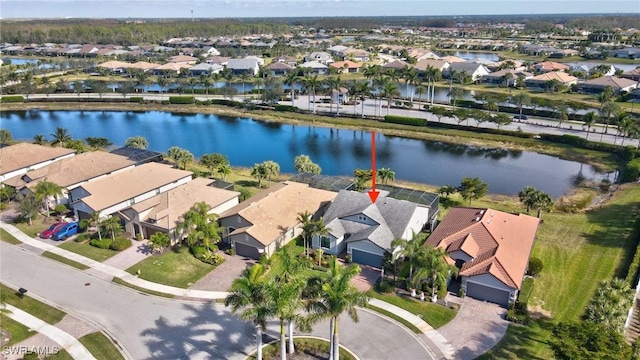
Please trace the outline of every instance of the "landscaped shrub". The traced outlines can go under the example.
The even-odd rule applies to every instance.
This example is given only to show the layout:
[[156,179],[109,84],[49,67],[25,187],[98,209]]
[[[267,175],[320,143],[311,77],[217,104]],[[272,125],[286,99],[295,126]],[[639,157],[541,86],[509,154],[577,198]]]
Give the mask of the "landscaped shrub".
[[212,251],[206,250],[202,255],[195,257],[199,260],[203,262],[208,263],[212,265],[217,266],[224,262],[225,258],[221,255]]
[[90,239],[90,235],[86,233],[85,233],[78,235],[74,240],[74,241],[79,243],[83,243]]
[[24,97],[20,95],[13,95],[11,96],[4,96],[1,98],[0,99],[0,103],[19,103],[24,102]]
[[67,207],[63,204],[59,204],[55,206],[55,212],[59,214],[65,214],[67,211]]
[[109,249],[112,242],[112,240],[108,238],[106,238],[102,240],[96,239],[91,240],[89,243],[92,246],[103,249]]
[[350,263],[352,262],[352,258],[351,255],[347,254],[344,259],[346,263]]
[[231,249],[226,250],[226,253],[231,256],[235,256],[236,253],[234,248],[229,248]]
[[203,254],[207,251],[206,247],[202,246],[191,246],[189,249],[193,256],[197,258]]
[[632,146],[625,146],[623,149],[621,156],[624,160],[628,161],[632,160],[640,155],[637,150],[636,147]]
[[464,289],[460,288],[458,292],[458,296],[461,298],[464,298],[466,295],[466,293]]
[[388,280],[381,280],[377,287],[378,287],[378,291],[382,293],[389,293],[393,292],[393,287]]
[[194,102],[194,98],[191,96],[173,96],[169,97],[169,102],[172,104],[193,104]]
[[529,261],[528,270],[529,275],[533,276],[537,276],[542,270],[544,266],[542,260],[536,257],[531,257]]
[[283,111],[296,112],[298,111],[298,107],[289,105],[285,105],[278,104],[274,105],[275,112],[276,111]]
[[132,246],[132,244],[131,240],[123,237],[118,237],[110,244],[109,248],[116,251],[121,251],[128,248],[128,247]]
[[409,117],[389,115],[384,116],[384,122],[400,124],[414,126],[426,126],[427,122],[427,120],[425,119]]
[[223,105],[233,107],[242,107],[243,105],[243,103],[236,101],[224,99],[212,99],[211,102],[211,104],[219,105]]
[[620,177],[620,182],[624,183],[629,182],[633,182],[637,181],[640,176],[640,158],[626,162],[625,168],[624,168]]
[[142,103],[144,102],[143,97],[130,97],[129,100],[130,102],[135,103]]
[[85,232],[90,225],[90,221],[87,219],[83,219],[78,222],[79,233],[80,232]]

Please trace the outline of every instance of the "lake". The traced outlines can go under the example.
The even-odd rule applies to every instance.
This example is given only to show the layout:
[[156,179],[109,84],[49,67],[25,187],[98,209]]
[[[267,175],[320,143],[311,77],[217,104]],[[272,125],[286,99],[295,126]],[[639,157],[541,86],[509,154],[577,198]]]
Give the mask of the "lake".
[[[57,127],[67,128],[74,138],[105,137],[117,145],[122,144],[129,136],[141,135],[148,139],[150,150],[165,152],[173,145],[190,150],[197,158],[206,153],[220,152],[227,155],[232,165],[249,167],[266,160],[273,160],[279,163],[283,172],[294,172],[293,159],[300,154],[306,154],[322,167],[322,174],[350,176],[355,168],[370,168],[371,133],[364,131],[307,126],[299,126],[265,122],[250,119],[200,114],[180,114],[163,112],[65,111],[48,111],[31,110],[19,112],[0,112],[0,125],[11,132],[15,139],[28,140],[41,133],[49,140]],[[605,179],[609,174],[599,174],[590,166],[533,152],[447,144],[439,142],[411,139],[377,134],[378,167],[388,167],[394,170],[398,179],[437,185],[458,185],[463,177],[480,177],[490,185],[490,192],[512,195],[516,194],[526,186],[533,186],[555,197],[563,195],[573,187],[573,178],[581,171],[586,178]]]

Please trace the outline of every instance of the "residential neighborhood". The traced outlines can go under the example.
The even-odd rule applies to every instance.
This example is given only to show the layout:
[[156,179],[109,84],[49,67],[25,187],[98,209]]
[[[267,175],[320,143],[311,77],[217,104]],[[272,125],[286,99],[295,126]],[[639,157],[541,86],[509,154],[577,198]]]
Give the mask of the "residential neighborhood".
[[[262,17],[271,12],[260,2],[245,7],[265,10],[261,18],[201,17],[192,8],[177,18],[3,18],[0,34],[0,336],[3,359],[211,359],[584,359],[630,359],[640,356],[640,237],[640,107],[640,18],[636,12],[611,14],[541,14],[442,16],[323,16],[324,4],[310,17]],[[348,13],[348,6],[336,1],[334,7]],[[240,6],[229,2],[220,13]]]

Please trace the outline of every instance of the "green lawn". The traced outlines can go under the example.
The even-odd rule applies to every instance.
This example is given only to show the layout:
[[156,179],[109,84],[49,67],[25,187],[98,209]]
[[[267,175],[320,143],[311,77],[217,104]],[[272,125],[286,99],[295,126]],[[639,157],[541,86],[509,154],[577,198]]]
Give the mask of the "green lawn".
[[118,350],[110,340],[106,336],[99,332],[86,335],[78,339],[97,360],[116,360],[120,359],[124,360],[124,358]]
[[166,251],[164,254],[150,256],[144,260],[126,270],[128,272],[135,275],[140,269],[140,278],[150,281],[171,286],[182,288],[186,288],[203,277],[216,267],[198,260],[189,251],[188,247],[179,247],[179,248]]
[[29,330],[29,328],[13,320],[5,315],[0,315],[0,326],[3,330],[8,331],[11,335],[10,341],[3,345],[9,346],[17,343],[37,333]]
[[41,302],[32,298],[27,295],[20,297],[16,294],[16,291],[0,283],[0,292],[7,297],[5,300],[7,304],[14,306],[52,325],[60,321],[66,314],[62,311]]
[[118,277],[114,277],[111,282],[113,282],[120,285],[125,286],[140,292],[145,293],[156,296],[168,298],[172,298],[175,296],[173,295],[164,293],[151,290],[134,285],[127,282]]
[[46,257],[54,260],[71,266],[77,268],[81,270],[85,270],[90,268],[89,267],[85,265],[64,257],[57,254],[46,251],[46,252],[42,253],[42,257]]
[[16,245],[22,244],[22,242],[20,241],[12,235],[5,230],[4,229],[0,229],[0,240],[1,240],[8,243]]
[[411,323],[404,319],[390,312],[378,307],[371,305],[370,305],[365,306],[369,309],[388,317],[393,319],[408,328],[412,331],[417,334],[421,334],[423,332]]
[[72,240],[68,240],[58,246],[58,247],[78,254],[94,260],[100,262],[102,262],[111,257],[117,254],[118,252],[113,250],[107,249],[102,249],[89,245],[89,242],[84,243],[78,243]]
[[455,317],[456,312],[448,308],[426,301],[422,301],[414,300],[408,297],[400,296],[393,293],[389,294],[382,294],[371,288],[367,293],[368,296],[390,303],[414,314],[422,318],[423,320],[436,329],[444,325],[450,321]]
[[26,222],[20,222],[12,224],[21,231],[31,237],[35,237],[35,236],[48,228],[52,224],[56,222],[54,218],[48,218],[39,215],[32,221],[32,225],[30,225]]
[[530,311],[537,312],[551,317],[538,319],[530,326],[511,325],[502,341],[482,358],[489,359],[522,358],[533,359],[548,359],[553,355],[547,344],[552,324],[556,322],[578,320],[592,296],[599,282],[617,276],[624,278],[634,253],[640,231],[640,184],[626,184],[620,188],[611,201],[602,207],[585,213],[571,214],[555,213],[543,215],[545,222],[539,227],[538,238],[534,246],[533,255],[543,260],[544,269],[536,279],[528,302]]
[[47,360],[74,360],[74,359],[66,350],[62,349],[60,349],[56,354],[48,356],[46,359]]

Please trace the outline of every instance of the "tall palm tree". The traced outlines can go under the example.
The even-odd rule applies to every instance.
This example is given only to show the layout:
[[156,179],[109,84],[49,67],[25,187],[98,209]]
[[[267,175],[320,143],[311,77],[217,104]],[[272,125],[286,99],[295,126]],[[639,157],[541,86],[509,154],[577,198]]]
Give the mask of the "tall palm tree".
[[[361,113],[362,117],[365,117],[364,110],[364,104],[367,97],[371,96],[372,88],[370,82],[366,81],[362,81],[357,83],[356,84],[356,91],[360,98],[361,102]],[[354,108],[355,106],[355,101],[354,103]]]
[[159,76],[157,80],[157,82],[161,96],[161,100],[164,100],[164,92],[165,88],[168,84],[168,79],[162,76]]
[[176,229],[182,234],[186,233],[186,238],[188,246],[203,246],[211,250],[221,239],[222,229],[218,224],[217,219],[217,215],[209,213],[212,208],[203,201],[194,204],[177,222]]
[[387,184],[387,182],[396,180],[395,179],[395,172],[389,168],[379,168],[377,172],[378,176],[383,184]]
[[264,163],[255,163],[251,170],[251,176],[257,179],[258,181],[258,188],[262,188],[262,179],[263,179],[267,178],[268,174],[268,170],[265,165]]
[[586,125],[588,130],[587,131],[586,139],[588,139],[589,133],[590,135],[590,130],[593,124],[595,124],[597,117],[596,113],[593,111],[591,111],[583,115],[583,119],[584,125]]
[[[430,100],[431,105],[433,105],[434,96],[435,88],[435,81],[441,78],[441,74],[440,70],[437,69],[430,65],[425,69],[425,78],[426,76],[428,82],[427,95],[427,100],[431,99]],[[430,87],[430,92],[429,90]]]
[[303,239],[305,254],[308,258],[308,245],[314,235],[315,225],[313,218],[312,219],[313,214],[307,211],[298,213],[297,221],[302,225],[302,231],[301,235]]
[[46,216],[49,217],[50,215],[49,197],[54,197],[56,205],[58,202],[58,196],[63,193],[63,188],[57,184],[49,181],[45,178],[36,185],[34,189],[35,198],[40,201],[42,201],[46,209]]
[[310,92],[312,95],[313,109],[313,113],[316,114],[316,92],[322,90],[322,82],[318,79],[318,75],[307,75],[302,81],[303,89],[308,93]]
[[398,89],[396,84],[393,82],[388,82],[382,87],[381,94],[381,95],[387,99],[387,115],[389,115],[390,110],[392,102],[394,96],[396,96],[400,95],[400,93]]
[[526,206],[526,210],[527,214],[529,213],[531,208],[535,205],[535,199],[536,195],[539,191],[533,187],[529,186],[527,186],[521,191],[520,191],[518,195],[521,202]]
[[292,106],[296,106],[294,105],[295,95],[295,87],[299,80],[298,76],[298,72],[297,69],[295,69],[287,73],[284,79],[284,84],[289,86],[290,88],[290,94]]
[[568,107],[566,103],[563,102],[556,105],[555,108],[556,115],[559,121],[558,127],[562,129],[562,123],[566,120],[568,119],[568,113],[569,115]]
[[195,87],[200,83],[199,79],[194,77],[190,77],[188,80],[188,83],[191,88],[192,92],[192,97],[195,98]]
[[601,115],[606,114],[605,119],[605,128],[601,134],[601,137],[600,142],[602,142],[603,135],[608,132],[608,128],[610,121],[611,116],[616,113],[620,111],[620,109],[619,105],[613,102],[609,101],[602,105],[601,111],[600,113]]
[[65,128],[57,127],[55,131],[52,135],[53,139],[51,143],[54,147],[55,146],[59,145],[64,147],[67,143],[71,141],[72,139],[71,135],[69,134],[69,130]]
[[225,180],[227,176],[231,174],[232,170],[231,165],[227,164],[222,164],[218,166],[217,171],[220,175],[223,181]]
[[10,131],[6,129],[0,129],[0,145],[5,145],[9,144],[12,140],[12,135]]
[[351,279],[360,273],[360,268],[357,264],[352,264],[346,267],[339,264],[336,258],[332,257],[329,262],[330,268],[328,277],[322,286],[319,298],[311,302],[309,306],[311,311],[321,317],[330,317],[331,338],[330,359],[335,360],[339,360],[339,318],[345,311],[354,322],[359,322],[356,306],[365,306],[369,299],[367,295],[360,291],[351,283]]
[[242,92],[243,98],[245,95],[245,84],[249,78],[249,74],[245,72],[242,72],[239,77],[241,81],[242,85]]
[[115,216],[112,215],[102,221],[102,223],[106,230],[110,232],[112,236],[112,240],[115,240],[115,237],[116,233],[122,230],[121,222],[119,217]]
[[458,270],[455,266],[449,264],[445,261],[447,254],[444,248],[435,248],[431,246],[425,246],[423,255],[420,260],[414,279],[414,284],[420,283],[425,279],[429,279],[431,283],[431,287],[432,291],[431,296],[432,301],[437,300],[436,295],[438,289],[446,286],[447,279],[453,274],[457,274]]
[[256,333],[255,337],[257,350],[256,355],[256,360],[262,360],[262,332],[266,327],[266,321],[274,315],[273,304],[265,276],[266,272],[265,268],[260,264],[256,264],[244,271],[242,277],[235,279],[232,284],[230,292],[225,299],[225,306],[231,306],[231,310],[233,314],[238,314],[241,319],[245,321],[252,321],[254,325]]
[[531,97],[528,93],[520,92],[511,97],[511,102],[519,108],[519,113],[521,119],[522,117],[523,107],[531,104]]
[[147,149],[148,147],[148,142],[146,138],[142,136],[137,135],[137,136],[130,137],[125,140],[125,146],[134,148],[139,149]]
[[450,101],[453,103],[453,107],[455,110],[457,99],[462,98],[462,97],[464,93],[462,89],[463,88],[461,88],[457,86],[452,86],[449,92]]
[[408,258],[410,266],[409,278],[409,282],[411,282],[413,278],[413,272],[419,260],[422,256],[424,251],[424,246],[425,238],[423,234],[414,232],[411,239],[407,239],[399,238],[394,240],[391,245],[393,253],[398,252],[398,256],[402,258]]
[[90,223],[94,226],[96,227],[99,237],[99,238],[102,242],[101,229],[101,224],[102,220],[99,212],[93,212],[90,219]]
[[413,102],[414,92],[415,89],[411,91],[412,92],[409,91],[410,87],[411,86],[416,84],[418,80],[418,74],[416,69],[412,67],[406,66],[403,70],[402,77],[404,78],[406,85],[406,92],[408,93],[410,92],[410,101]]
[[205,93],[208,98],[209,92],[209,90],[212,84],[212,80],[210,76],[206,74],[201,74],[199,78],[200,85],[201,83],[205,89]]
[[620,112],[617,118],[617,124],[619,132],[622,137],[621,147],[625,145],[624,144],[626,137],[630,135],[635,125],[635,121],[629,116],[624,112]]

